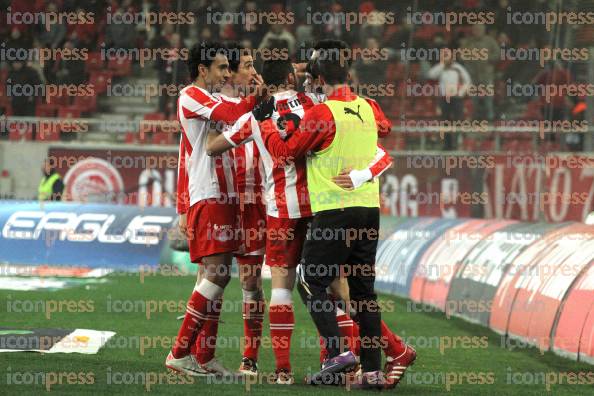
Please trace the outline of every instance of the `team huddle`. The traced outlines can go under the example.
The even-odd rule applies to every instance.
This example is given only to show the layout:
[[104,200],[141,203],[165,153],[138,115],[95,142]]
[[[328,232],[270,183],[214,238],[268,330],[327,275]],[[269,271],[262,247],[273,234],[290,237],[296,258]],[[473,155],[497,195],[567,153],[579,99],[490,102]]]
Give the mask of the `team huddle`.
[[[276,362],[275,381],[278,385],[295,383],[290,356],[291,339],[295,322],[292,296],[295,283],[320,334],[320,371],[307,380],[313,384],[344,382],[343,373],[361,388],[392,388],[416,358],[416,352],[382,322],[373,288],[375,255],[379,225],[379,175],[392,165],[392,159],[376,141],[390,132],[391,124],[375,101],[357,96],[347,85],[348,63],[340,57],[347,44],[332,40],[323,40],[316,44],[308,63],[296,64],[287,59],[264,60],[260,74],[255,69],[251,52],[239,46],[203,42],[191,48],[188,63],[192,83],[180,92],[177,112],[182,131],[179,151],[177,211],[180,215],[180,226],[187,236],[191,260],[200,264],[200,275],[188,302],[186,312],[175,343],[166,360],[167,368],[189,375],[258,375],[258,354],[267,306],[271,343]],[[214,356],[224,288],[229,283],[233,256],[237,260],[243,296],[244,348],[238,371],[226,369]],[[265,302],[261,279],[264,256],[271,271],[272,289],[269,301]],[[361,231],[354,242],[343,237],[352,230]],[[381,370],[381,350],[387,361]],[[367,266],[371,271],[356,271]]]

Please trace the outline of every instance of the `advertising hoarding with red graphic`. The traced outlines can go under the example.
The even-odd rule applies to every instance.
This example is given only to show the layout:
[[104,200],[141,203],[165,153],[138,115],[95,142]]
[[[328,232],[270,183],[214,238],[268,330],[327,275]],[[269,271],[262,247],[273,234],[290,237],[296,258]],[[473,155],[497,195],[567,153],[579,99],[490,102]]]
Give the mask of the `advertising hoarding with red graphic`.
[[48,157],[57,172],[63,176],[65,185],[65,192],[68,200],[80,202],[92,202],[130,204],[137,204],[143,206],[156,206],[171,207],[175,205],[175,198],[177,171],[177,153],[169,151],[144,149],[139,150],[101,149],[88,149],[53,147],[48,150]]
[[[590,263],[588,267],[573,284],[564,301],[554,333],[553,344],[553,351],[563,356],[569,357],[575,360],[580,352],[588,354],[588,350],[580,351],[580,341],[582,337],[587,337],[592,334],[593,328],[587,329],[585,325],[589,315],[594,307],[594,263]],[[592,350],[590,350],[590,356],[594,357]],[[588,342],[584,340],[584,345]],[[591,326],[594,323],[590,321]]]
[[512,223],[512,221],[469,220],[446,231],[443,238],[437,239],[421,259],[411,287],[411,298],[436,307],[442,310],[446,310],[446,301],[451,281],[465,256],[472,248],[491,233]]
[[496,155],[494,167],[485,169],[483,191],[487,194],[488,198],[484,206],[484,218],[506,218],[524,221],[545,221],[550,222],[583,221],[588,214],[594,210],[594,156],[570,156],[550,155],[545,156],[527,155],[518,156]]
[[548,250],[553,247],[553,242],[564,235],[564,231],[572,226],[567,226],[548,233],[544,235],[544,237],[529,245],[520,253],[508,268],[501,280],[493,299],[489,324],[490,328],[498,333],[507,335],[509,320],[513,309],[520,309],[513,306],[517,291],[517,283],[524,272],[529,267],[547,254]]

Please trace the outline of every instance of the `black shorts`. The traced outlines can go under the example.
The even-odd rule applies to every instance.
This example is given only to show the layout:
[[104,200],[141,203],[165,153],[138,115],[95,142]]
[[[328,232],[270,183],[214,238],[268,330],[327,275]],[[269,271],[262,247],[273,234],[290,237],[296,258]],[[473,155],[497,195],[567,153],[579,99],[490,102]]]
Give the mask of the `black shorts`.
[[375,272],[375,263],[379,234],[379,208],[354,207],[349,208],[317,212],[313,218],[309,232],[303,248],[302,261],[300,272],[306,285],[314,286],[315,290],[325,289],[338,276],[345,276],[349,284],[351,301],[377,299],[374,292]]

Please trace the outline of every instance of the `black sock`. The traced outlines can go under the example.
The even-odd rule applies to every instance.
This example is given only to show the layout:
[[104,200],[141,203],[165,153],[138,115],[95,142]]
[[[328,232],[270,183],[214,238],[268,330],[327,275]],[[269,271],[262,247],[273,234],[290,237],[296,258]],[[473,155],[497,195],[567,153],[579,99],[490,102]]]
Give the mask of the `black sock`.
[[373,300],[367,303],[361,303],[361,306],[365,308],[358,313],[358,319],[360,332],[361,342],[360,358],[362,367],[364,372],[381,370],[381,353],[382,349],[381,330],[381,314],[378,308],[377,301]]
[[306,293],[300,284],[298,288],[301,296],[315,324],[318,331],[323,339],[328,354],[328,358],[333,358],[341,353],[341,337],[338,325],[336,319],[336,311],[334,302],[330,300],[328,295],[325,290],[311,290],[312,295]]

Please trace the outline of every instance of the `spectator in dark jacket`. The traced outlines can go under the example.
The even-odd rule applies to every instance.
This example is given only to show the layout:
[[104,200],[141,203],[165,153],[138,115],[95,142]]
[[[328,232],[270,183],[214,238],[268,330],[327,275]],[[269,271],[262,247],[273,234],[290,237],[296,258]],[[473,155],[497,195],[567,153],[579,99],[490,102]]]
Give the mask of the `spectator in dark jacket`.
[[35,116],[36,96],[42,96],[42,83],[37,72],[23,62],[17,61],[12,63],[12,70],[9,72],[7,82],[7,91],[11,99],[11,104],[14,116]]

